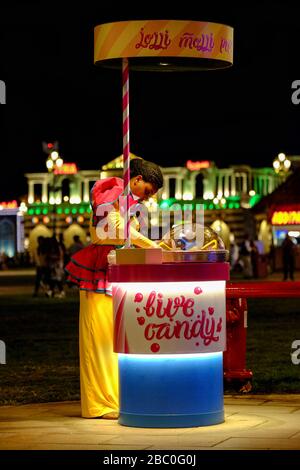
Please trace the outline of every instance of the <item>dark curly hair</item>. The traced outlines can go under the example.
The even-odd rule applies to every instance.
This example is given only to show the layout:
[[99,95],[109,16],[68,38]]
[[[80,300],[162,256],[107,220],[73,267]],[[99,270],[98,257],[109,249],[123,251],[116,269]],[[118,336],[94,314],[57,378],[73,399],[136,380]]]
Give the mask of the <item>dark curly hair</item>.
[[156,164],[152,162],[145,160],[141,158],[135,158],[130,161],[130,178],[140,175],[142,176],[144,181],[153,184],[158,191],[163,185],[163,176],[160,167]]

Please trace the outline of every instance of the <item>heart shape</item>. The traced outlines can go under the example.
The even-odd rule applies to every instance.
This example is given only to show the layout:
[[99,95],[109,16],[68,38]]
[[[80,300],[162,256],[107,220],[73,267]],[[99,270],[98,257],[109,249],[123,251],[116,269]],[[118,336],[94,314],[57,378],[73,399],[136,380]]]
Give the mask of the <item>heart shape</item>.
[[143,325],[145,322],[145,318],[143,317],[138,317],[137,320],[139,324],[139,325]]
[[143,299],[143,295],[140,293],[136,293],[134,300],[135,304],[137,302],[141,302]]
[[202,293],[202,289],[199,287],[195,287],[194,292],[197,296],[198,295]]

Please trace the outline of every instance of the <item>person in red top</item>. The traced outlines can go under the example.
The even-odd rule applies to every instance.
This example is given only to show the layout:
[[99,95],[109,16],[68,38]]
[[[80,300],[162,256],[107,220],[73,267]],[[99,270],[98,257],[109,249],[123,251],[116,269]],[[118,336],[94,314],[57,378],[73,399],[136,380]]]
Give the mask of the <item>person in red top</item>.
[[[79,325],[80,371],[81,407],[82,416],[88,418],[100,417],[108,419],[114,419],[118,418],[119,405],[118,400],[118,364],[117,355],[113,351],[113,313],[111,291],[106,275],[108,264],[107,255],[117,246],[124,245],[124,224],[119,209],[119,197],[124,195],[124,183],[121,178],[111,177],[96,182],[91,191],[92,218],[90,228],[91,244],[73,255],[66,268],[69,282],[76,283],[80,289],[80,316]],[[163,178],[159,165],[137,158],[130,161],[130,206],[147,199],[155,194],[163,186]],[[130,229],[132,243],[136,246],[144,248],[151,248],[159,246],[138,232],[132,225]],[[99,237],[99,227],[103,222],[107,208],[105,222],[112,230],[104,237]]]

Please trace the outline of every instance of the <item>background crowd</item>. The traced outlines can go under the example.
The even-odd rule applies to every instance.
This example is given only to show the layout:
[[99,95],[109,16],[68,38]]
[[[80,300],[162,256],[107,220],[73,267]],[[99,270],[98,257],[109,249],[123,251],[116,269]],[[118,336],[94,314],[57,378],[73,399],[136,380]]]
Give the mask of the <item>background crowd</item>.
[[81,250],[84,246],[77,234],[73,238],[73,243],[67,251],[63,240],[63,236],[61,233],[58,240],[54,237],[38,237],[38,244],[34,254],[34,263],[36,267],[36,272],[34,292],[33,295],[37,296],[40,290],[49,297],[54,297],[63,298],[65,295],[64,287],[65,277],[65,273],[64,268],[71,258],[77,251]]

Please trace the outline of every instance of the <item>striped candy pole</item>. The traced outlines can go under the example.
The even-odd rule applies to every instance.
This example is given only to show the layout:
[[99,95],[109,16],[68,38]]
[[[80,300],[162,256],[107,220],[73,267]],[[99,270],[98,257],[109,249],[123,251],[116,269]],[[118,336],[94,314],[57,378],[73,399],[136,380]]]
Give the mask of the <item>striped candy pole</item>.
[[124,190],[125,201],[124,220],[124,229],[125,247],[128,248],[130,247],[130,207],[129,203],[130,185],[130,137],[129,114],[129,66],[127,58],[123,58],[122,63],[122,93],[123,115],[123,168]]

